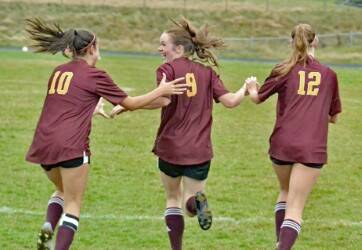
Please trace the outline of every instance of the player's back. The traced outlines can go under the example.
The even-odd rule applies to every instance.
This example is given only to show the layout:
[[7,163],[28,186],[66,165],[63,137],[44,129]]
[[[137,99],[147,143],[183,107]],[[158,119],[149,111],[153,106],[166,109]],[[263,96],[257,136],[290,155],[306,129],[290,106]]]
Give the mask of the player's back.
[[272,135],[271,142],[274,148],[286,147],[283,149],[291,152],[284,154],[293,155],[300,154],[301,159],[303,157],[305,162],[314,162],[318,163],[326,160],[326,147],[329,115],[334,113],[333,109],[338,108],[334,103],[336,98],[335,96],[338,89],[336,74],[331,69],[315,60],[310,58],[305,66],[298,64],[280,81],[278,89],[277,121]]
[[158,134],[154,151],[164,160],[177,164],[194,164],[204,162],[212,158],[212,149],[210,136],[211,132],[213,99],[217,100],[217,98],[223,94],[227,93],[221,81],[212,68],[183,57],[175,60],[169,63],[163,64],[157,71],[158,83],[162,77],[162,73],[166,74],[168,80],[172,80],[181,77],[185,77],[186,82],[189,86],[187,92],[183,95],[175,95],[170,97],[171,103],[162,109],[161,123]]
[[92,76],[97,70],[91,67],[83,60],[74,60],[70,62],[56,67],[51,76],[48,83],[47,95],[44,103],[43,108],[36,130],[33,142],[28,156],[28,160],[38,163],[38,162],[50,164],[61,161],[63,158],[70,159],[88,150],[88,136],[90,132],[92,114],[99,98],[95,93],[95,81]]

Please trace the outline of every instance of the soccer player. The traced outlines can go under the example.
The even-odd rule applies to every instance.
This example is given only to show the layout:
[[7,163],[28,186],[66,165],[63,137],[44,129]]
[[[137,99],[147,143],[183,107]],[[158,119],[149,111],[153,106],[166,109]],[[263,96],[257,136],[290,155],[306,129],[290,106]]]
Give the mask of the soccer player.
[[[160,170],[161,177],[166,193],[166,204],[165,219],[172,250],[178,250],[182,248],[182,238],[184,229],[183,206],[189,216],[197,216],[200,227],[204,230],[211,228],[212,216],[204,191],[213,155],[211,140],[212,115],[213,101],[220,102],[227,108],[233,108],[239,105],[245,94],[245,85],[235,93],[230,93],[212,68],[202,63],[207,63],[213,66],[218,66],[218,61],[210,49],[223,47],[223,40],[210,37],[206,25],[199,29],[194,28],[188,20],[183,19],[179,22],[175,22],[175,26],[161,34],[159,51],[166,61],[157,70],[157,83],[161,82],[162,74],[166,74],[168,80],[185,77],[189,88],[185,94],[177,96],[166,96],[160,97],[145,107],[150,109],[162,107],[161,122],[153,150],[158,157],[158,166]],[[112,114],[118,113],[115,109]]]
[[142,96],[130,97],[115,84],[107,73],[96,68],[95,65],[99,57],[99,47],[96,35],[90,31],[71,29],[64,31],[56,24],[46,24],[40,20],[35,18],[27,20],[27,31],[34,42],[33,48],[38,52],[45,52],[53,54],[60,52],[70,51],[72,56],[69,62],[56,67],[50,77],[48,84],[48,89],[43,108],[32,143],[26,157],[27,161],[41,165],[50,181],[55,185],[56,193],[49,199],[46,220],[39,235],[38,244],[38,249],[50,249],[49,244],[56,226],[59,220],[59,227],[56,239],[55,249],[59,250],[69,249],[78,227],[81,203],[86,185],[90,161],[89,136],[91,129],[92,113],[102,113],[102,106],[99,102],[100,96],[115,105],[120,104],[131,110],[139,109],[153,100],[163,95],[180,94],[185,91],[186,84],[174,84],[185,79],[178,79],[166,84],[165,77],[161,80],[161,84],[154,90]]
[[257,104],[261,103],[277,92],[278,97],[276,123],[270,139],[269,155],[280,184],[280,191],[275,208],[275,224],[278,249],[283,250],[291,249],[301,229],[302,213],[309,194],[327,160],[327,145],[328,123],[336,123],[338,114],[341,110],[341,103],[339,95],[337,76],[333,70],[317,61],[314,54],[316,48],[318,44],[318,39],[310,24],[300,24],[295,26],[291,34],[293,51],[290,58],[276,66],[259,90],[258,85],[255,77],[248,78],[246,81],[251,100]]

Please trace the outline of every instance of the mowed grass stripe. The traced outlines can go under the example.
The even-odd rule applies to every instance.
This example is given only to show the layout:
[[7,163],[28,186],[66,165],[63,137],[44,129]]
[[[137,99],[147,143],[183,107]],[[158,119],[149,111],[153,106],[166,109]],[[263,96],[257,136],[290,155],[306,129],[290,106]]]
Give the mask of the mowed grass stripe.
[[[148,215],[127,215],[121,214],[117,215],[113,214],[108,214],[104,215],[100,214],[91,214],[85,213],[81,215],[82,219],[101,220],[107,220],[130,221],[140,221],[144,220],[157,221],[164,220],[164,216]],[[256,224],[261,223],[270,223],[273,219],[269,217],[239,218],[226,217],[220,216],[216,216],[218,217],[213,217],[213,221],[224,223],[242,224],[245,223],[252,223]],[[353,221],[341,220],[337,221],[332,219],[326,219],[324,220],[314,220],[310,222],[307,220],[303,221],[303,223],[317,223],[323,226],[337,227],[341,225],[351,227],[362,227],[362,221]],[[31,211],[24,209],[14,208],[3,206],[5,207],[0,207],[0,214],[17,214],[29,216],[43,216],[45,211]]]

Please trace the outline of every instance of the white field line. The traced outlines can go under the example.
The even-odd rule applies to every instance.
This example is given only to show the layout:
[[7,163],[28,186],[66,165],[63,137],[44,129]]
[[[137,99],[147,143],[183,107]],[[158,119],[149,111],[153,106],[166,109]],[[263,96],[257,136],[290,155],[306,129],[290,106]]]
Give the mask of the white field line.
[[[161,216],[135,215],[116,215],[112,214],[104,215],[95,215],[86,213],[82,213],[81,217],[86,219],[99,220],[106,220],[129,221],[161,221],[165,219]],[[213,220],[219,222],[223,223],[240,224],[249,223],[253,224],[264,223],[269,223],[273,221],[273,218],[262,217],[244,218],[221,217],[214,217]],[[317,223],[322,226],[335,227],[343,226],[348,227],[362,227],[362,221],[335,220],[325,219],[327,220],[313,220],[313,224]],[[16,214],[32,216],[43,216],[45,212],[34,211],[22,209],[18,209],[4,206],[0,208],[0,214]]]

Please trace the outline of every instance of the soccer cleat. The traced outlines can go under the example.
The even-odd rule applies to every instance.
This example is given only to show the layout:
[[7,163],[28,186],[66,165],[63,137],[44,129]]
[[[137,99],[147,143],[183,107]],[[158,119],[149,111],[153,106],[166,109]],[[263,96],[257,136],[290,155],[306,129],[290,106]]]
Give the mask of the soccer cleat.
[[45,222],[42,227],[40,232],[39,232],[37,245],[37,249],[40,250],[51,250],[52,248],[51,242],[53,234],[53,232],[51,224],[49,222]]
[[195,197],[196,205],[196,209],[198,221],[201,228],[201,229],[206,230],[207,230],[211,227],[212,223],[212,214],[210,209],[209,208],[206,196],[205,194],[201,192],[197,192]]

